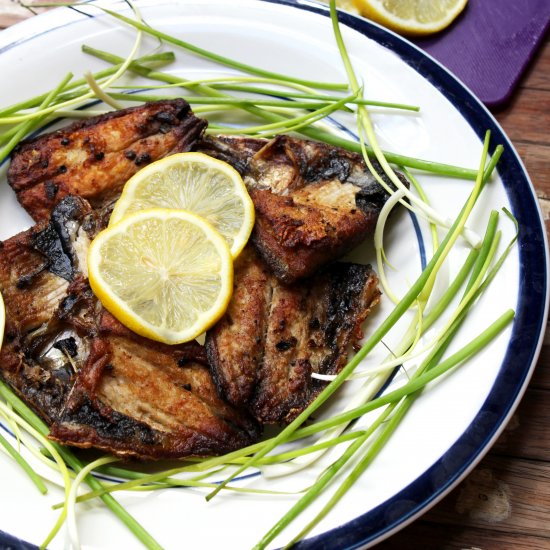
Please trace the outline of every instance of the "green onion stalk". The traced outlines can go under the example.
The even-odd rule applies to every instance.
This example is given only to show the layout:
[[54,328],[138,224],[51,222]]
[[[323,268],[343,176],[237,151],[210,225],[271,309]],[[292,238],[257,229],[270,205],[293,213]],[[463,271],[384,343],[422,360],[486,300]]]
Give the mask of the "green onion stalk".
[[[7,125],[36,119],[40,119],[47,115],[54,113],[58,109],[63,109],[81,103],[83,100],[92,98],[96,95],[92,89],[78,97],[64,101],[60,103],[45,107],[29,113],[18,115],[7,115],[0,118],[0,125]],[[101,86],[107,88],[112,83],[122,76],[130,66],[133,57],[138,50],[141,39],[141,34],[138,34],[130,55],[111,76],[101,83]]]
[[[464,317],[466,307],[479,290],[490,261],[494,255],[498,239],[494,239],[494,229],[485,241],[490,246],[484,262],[480,262],[481,254],[477,261],[479,269],[472,279],[462,302],[436,341],[436,347],[428,359],[416,372],[413,379],[421,379],[423,372],[434,367],[434,362],[439,359]],[[408,395],[399,407],[395,401],[386,411],[397,408],[390,421],[384,427],[363,458],[325,507],[316,517],[293,541],[294,542],[306,534],[320,521],[351,486],[377,454],[409,408],[416,395]],[[325,471],[314,485],[286,515],[263,537],[256,548],[263,548],[270,542],[306,507],[318,496],[349,459],[355,455],[368,438],[370,434],[355,441],[339,459]],[[450,231],[451,238],[441,244],[444,253],[434,255],[435,262],[424,271],[429,273],[424,288],[420,288],[417,296],[422,295],[424,303],[431,292],[435,278],[444,259],[452,247],[481,191],[489,142],[489,133],[485,139],[481,162],[475,187],[461,214]],[[359,124],[360,136],[365,131],[370,140],[378,160],[392,181],[397,178],[385,160],[377,145],[368,114],[359,106]],[[339,33],[334,1],[331,1],[331,12],[338,43],[352,83],[352,89],[357,89],[355,78]],[[508,312],[480,337],[485,338],[487,334],[493,336],[511,321],[514,312]],[[366,155],[363,156],[376,177],[378,177]],[[329,392],[333,384],[339,380],[338,375],[325,391]],[[479,350],[474,343],[464,349]],[[403,186],[394,181],[397,188],[404,191]],[[249,467],[254,464],[254,457],[248,463]],[[399,309],[401,303],[397,303],[394,313]],[[387,419],[384,414],[378,418]],[[490,222],[489,228],[496,225]]]
[[[384,152],[385,156],[389,162],[446,176],[469,179],[475,179],[476,174],[475,170],[405,156],[393,153]],[[308,137],[356,152],[363,152],[360,144],[316,127],[305,127],[300,129],[300,133]],[[186,85],[186,79],[167,73],[152,70],[141,66],[137,63],[133,63],[129,66],[130,70],[144,77],[175,85]],[[238,103],[239,98],[225,94],[199,81],[194,81],[194,90],[207,96],[233,98],[237,107],[244,107]],[[167,35],[149,26],[145,26],[139,22],[107,10],[111,14],[126,23],[152,35],[163,40]],[[259,117],[272,122],[284,122],[287,118],[254,106],[246,106],[245,110]],[[114,64],[122,62],[122,58],[117,55],[95,49],[88,46],[83,46],[83,51]],[[201,55],[214,61],[221,62],[227,66],[241,70],[245,70],[245,66],[201,49]],[[284,75],[271,75],[282,83],[293,81],[292,77]],[[178,39],[168,41],[174,45],[183,47]],[[366,146],[367,153],[374,156],[374,151]],[[308,84],[315,85],[314,81]],[[251,70],[252,74],[257,73]]]
[[[293,542],[305,535],[322,519],[365,470],[382,448],[416,398],[416,393],[421,391],[428,383],[443,375],[447,371],[470,358],[496,337],[514,319],[514,311],[508,310],[476,338],[458,352],[436,366],[424,365],[425,369],[432,368],[424,374],[419,374],[401,388],[369,403],[368,407],[363,407],[363,414],[383,404],[391,405],[377,419],[371,426],[373,430],[378,428],[390,417],[391,422],[387,423],[373,445],[369,447],[369,451],[355,468],[322,511],[299,535]],[[308,506],[317,498],[329,483],[342,469],[347,462],[353,457],[373,432],[368,432],[363,437],[356,439],[352,445],[329,467],[324,471],[312,487],[262,538],[254,549],[264,548]],[[397,404],[404,398],[400,408]]]
[[115,18],[141,31],[149,34],[164,42],[172,44],[207,59],[214,61],[218,63],[244,72],[282,81],[289,81],[309,87],[333,90],[346,90],[348,85],[340,83],[332,83],[308,80],[297,77],[291,77],[239,62],[234,60],[211,52],[158,30],[154,29],[142,21],[131,19],[119,13],[103,8],[101,9]]
[[[207,102],[206,98],[199,96],[169,96],[163,95],[149,96],[135,93],[138,89],[147,91],[172,89],[176,87],[183,88],[192,88],[199,85],[208,84],[210,88],[218,90],[227,90],[267,96],[273,98],[285,98],[277,101],[257,99],[256,105],[276,106],[281,105],[288,106],[289,99],[295,101],[291,105],[296,106],[296,104],[303,105],[306,109],[309,105],[321,102],[324,104],[342,99],[342,96],[329,95],[316,93],[299,93],[281,89],[267,88],[245,85],[220,84],[220,78],[206,78],[201,80],[191,81],[181,81],[176,84],[152,85],[131,85],[132,94],[120,94],[125,97],[129,95],[136,97],[152,97],[161,99],[181,97],[189,102]],[[411,105],[356,98],[348,103],[353,104],[361,104],[378,107],[416,112],[420,111],[420,107]],[[291,83],[287,81],[283,83],[272,79],[262,79],[262,80],[290,87]],[[259,80],[249,77],[240,77],[239,81],[246,82],[250,81],[255,82]],[[217,103],[232,102],[231,98],[218,98]],[[112,86],[112,89],[128,90],[128,86]],[[301,103],[295,100],[308,100]],[[222,80],[227,81],[227,77]]]
[[[249,468],[257,465],[257,461],[267,454],[277,446],[285,442],[292,433],[333,394],[352,373],[359,364],[409,308],[413,302],[420,297],[423,302],[427,301],[427,295],[421,296],[432,288],[435,276],[457,239],[464,229],[466,221],[478,197],[482,187],[490,134],[488,133],[485,140],[481,161],[481,166],[477,173],[476,183],[472,192],[461,213],[455,221],[447,235],[427,266],[415,283],[389,316],[375,331],[355,356],[342,370],[337,376],[300,415],[284,429],[272,441],[240,467],[207,496],[207,500],[212,498],[231,480]],[[352,69],[339,30],[334,1],[331,1],[331,14],[335,36],[354,91],[359,94],[360,89]],[[368,114],[363,106],[358,106],[358,117],[361,131],[365,125],[371,127],[370,136],[373,140],[373,149],[378,160],[390,176],[393,172],[377,145]],[[366,153],[364,158],[375,175],[376,173]],[[398,189],[404,186],[399,182]]]
[[0,444],[13,459],[21,468],[37,488],[41,494],[47,494],[47,488],[42,479],[29,464],[20,453],[14,449],[12,445],[8,442],[4,436],[0,432]]
[[[48,428],[44,422],[18,397],[13,392],[4,382],[0,380],[0,396],[13,407],[18,416],[17,422],[25,421],[25,429],[34,435],[47,449],[49,454],[61,457],[59,464],[60,470],[68,475],[65,464],[77,472],[81,471],[84,466],[80,460],[67,448],[56,444],[46,439],[49,432]],[[157,542],[111,495],[105,494],[100,497],[103,502],[136,537],[146,548],[160,550],[161,546]],[[101,482],[89,474],[85,479],[91,490],[99,490],[104,486]],[[65,480],[67,495],[71,485],[70,480]],[[51,533],[46,542],[52,539]],[[56,524],[55,528],[61,527]]]
[[[44,101],[51,92],[47,92],[4,108],[0,109],[0,118],[8,116],[29,109],[37,107]],[[162,66],[175,60],[175,56],[173,52],[162,52],[143,56],[135,60],[139,64],[150,68]],[[73,80],[63,88],[68,91],[73,89],[72,96],[66,92],[59,97],[63,100],[71,99],[82,94],[83,89],[77,90],[87,84],[86,78]],[[120,63],[97,72],[93,74],[94,80],[100,81],[118,72],[123,65]]]
[[[401,401],[392,400],[389,406],[373,425],[380,426],[389,418],[388,422],[383,427],[375,442],[366,450],[363,457],[315,518],[291,541],[290,546],[311,531],[328,513],[352,486],[378,454],[414,401],[421,393],[424,387],[403,396]],[[345,462],[354,455],[367,440],[368,435],[355,442],[354,452],[350,454],[343,463],[335,463],[323,473],[313,490],[307,493],[264,537],[256,548],[262,548],[271,540],[314,500],[338,472]],[[476,283],[485,276],[484,267],[488,258],[493,259],[495,254],[494,245],[497,215],[493,212],[487,228],[482,253],[471,255],[475,260],[470,279],[464,292],[463,301],[469,302],[468,295],[472,288],[478,287],[477,296],[481,291],[481,285]],[[507,311],[494,323],[472,342],[439,366],[462,361],[479,351],[507,326],[514,316],[513,311]],[[438,342],[436,347],[417,370],[413,376],[413,381],[421,377],[423,373],[432,369],[441,361],[442,356],[466,317],[464,309],[450,328]],[[498,269],[515,241],[515,236],[512,241],[493,269]],[[486,277],[484,285],[488,284],[493,274]],[[468,272],[472,267],[471,260],[468,267]],[[429,321],[433,321],[436,311]]]
[[[31,131],[38,127],[45,120],[45,115],[41,115],[36,120],[26,120],[21,123],[21,125],[16,127],[8,142],[4,145],[0,151],[0,164],[4,161],[21,139]],[[70,72],[58,85],[45,96],[40,106],[39,112],[43,112],[53,101],[58,94],[62,92],[66,85],[71,80],[73,75]]]
[[482,167],[479,172],[476,184],[461,212],[425,269],[400,302],[367,340],[359,351],[337,376],[300,415],[284,429],[267,445],[224,481],[211,493],[207,497],[208,501],[212,498],[230,481],[247,469],[256,465],[258,459],[264,456],[280,444],[284,443],[293,432],[300,426],[324,403],[329,399],[361,362],[383,338],[427,287],[433,284],[433,278],[437,272],[458,238],[475,203],[479,197],[489,140],[489,133],[485,140],[484,150],[482,156]]

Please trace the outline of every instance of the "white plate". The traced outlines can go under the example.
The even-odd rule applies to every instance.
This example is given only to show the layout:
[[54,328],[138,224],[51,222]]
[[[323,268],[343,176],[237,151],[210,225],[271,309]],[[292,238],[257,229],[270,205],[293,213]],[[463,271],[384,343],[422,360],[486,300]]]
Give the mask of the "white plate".
[[[400,153],[473,168],[478,165],[484,131],[491,128],[494,144],[503,143],[507,149],[499,165],[499,176],[492,181],[468,225],[482,233],[490,210],[508,207],[520,221],[519,246],[514,249],[498,276],[460,332],[458,343],[470,340],[508,308],[516,309],[516,320],[488,348],[429,390],[417,401],[383,451],[347,495],[299,548],[348,548],[373,545],[410,522],[436,502],[473,468],[497,437],[517,405],[535,365],[546,321],[547,271],[546,237],[532,186],[516,152],[495,121],[475,97],[445,69],[403,39],[364,20],[343,13],[342,30],[354,67],[364,82],[366,97],[420,105],[422,115],[379,113],[373,116],[383,148]],[[334,41],[327,7],[311,2],[240,0],[146,0],[137,2],[149,24],[200,46],[247,63],[302,77],[344,82],[346,76]],[[130,49],[134,34],[90,5],[77,9],[62,8],[42,15],[0,33],[1,107],[53,88],[70,69],[77,76],[105,65],[79,52],[82,43],[125,55]],[[294,497],[257,497],[223,494],[207,504],[200,492],[182,489],[151,493],[121,494],[117,497],[165,548],[250,548],[294,502]],[[52,487],[46,497],[41,496],[3,453],[0,459],[0,544],[15,543],[11,537],[39,545],[57,518],[50,506],[61,500],[61,492]],[[386,244],[390,258],[400,269],[391,279],[397,289],[405,290],[419,272],[426,229],[416,230],[411,218],[403,213],[395,217]],[[136,548],[135,538],[100,504],[82,505],[78,522],[84,548]],[[467,196],[472,183],[418,173],[434,205],[454,218]],[[0,238],[6,238],[32,224],[3,180],[0,192]],[[177,63],[167,69],[191,78],[213,72],[227,72],[189,53],[177,51]],[[321,464],[268,487],[301,489],[313,480],[328,457]],[[311,510],[275,540],[274,546],[284,544],[311,515]],[[467,250],[460,243],[449,262],[448,273],[455,272]],[[367,329],[384,318],[392,306],[387,298],[368,324]],[[513,225],[503,216],[501,222],[505,244],[513,234]],[[362,261],[373,261],[370,245],[352,255]],[[64,532],[51,543],[51,549],[64,547]],[[255,477],[241,480],[241,484],[267,485]],[[109,7],[128,11],[124,2],[111,2]],[[338,120],[353,130],[351,119]],[[158,44],[148,39],[144,51]],[[347,385],[344,396],[354,389]]]

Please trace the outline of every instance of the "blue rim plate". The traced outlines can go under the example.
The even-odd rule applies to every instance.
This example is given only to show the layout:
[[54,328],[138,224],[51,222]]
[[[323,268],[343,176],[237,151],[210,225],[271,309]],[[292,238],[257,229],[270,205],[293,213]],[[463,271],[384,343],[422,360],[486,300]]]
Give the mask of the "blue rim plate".
[[[494,118],[474,95],[446,69],[409,42],[377,25],[347,13],[340,13],[340,20],[344,33],[353,34],[355,40],[377,44],[415,72],[444,98],[479,142],[487,130],[491,130],[494,144],[505,144],[505,152],[499,164],[499,175],[508,203],[520,226],[517,251],[517,285],[516,318],[502,350],[502,357],[490,389],[479,403],[474,414],[460,430],[458,437],[411,481],[396,489],[390,497],[367,509],[354,508],[345,520],[299,543],[296,547],[303,549],[345,549],[371,546],[405,526],[423,513],[450,491],[481,459],[504,428],[523,395],[536,363],[546,325],[548,301],[548,261],[546,235],[533,186],[514,148]],[[80,10],[61,8],[11,28],[0,35],[0,68],[4,59],[26,51],[30,45],[36,48],[56,34],[70,32],[88,18],[97,18],[84,8]],[[318,26],[329,19],[328,7],[314,2],[283,0],[236,0],[239,4],[264,10],[269,16],[272,11],[275,18],[298,16]],[[0,513],[0,545],[25,548],[34,546],[19,539],[28,537],[19,535],[15,539],[8,533],[10,526],[3,524]],[[155,3],[149,0],[137,3],[145,9],[158,5],[159,12],[179,3],[175,0]],[[10,234],[29,223],[22,213],[14,224]],[[190,17],[201,12],[200,2],[196,2]],[[114,2],[115,7],[123,6],[124,2]],[[65,74],[60,69],[56,77]],[[184,4],[194,4],[188,0]]]

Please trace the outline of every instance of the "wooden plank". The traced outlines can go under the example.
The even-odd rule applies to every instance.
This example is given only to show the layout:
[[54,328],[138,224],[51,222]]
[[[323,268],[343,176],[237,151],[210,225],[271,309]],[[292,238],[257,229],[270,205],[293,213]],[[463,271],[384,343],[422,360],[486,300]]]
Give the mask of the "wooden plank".
[[530,386],[534,388],[544,389],[548,391],[548,399],[550,399],[550,323],[547,327],[541,352]]
[[[548,107],[550,103],[550,35],[548,35],[521,83],[518,92],[510,105],[506,108],[495,113],[496,118],[512,141],[523,161],[540,198],[550,199],[550,172],[547,168],[550,164],[550,137],[547,130],[550,124],[550,118],[548,114]],[[541,207],[548,220],[550,216],[550,205],[541,203]],[[550,230],[550,224],[547,224],[547,230]]]
[[508,550],[512,549],[521,550],[548,550],[550,546],[550,538],[506,533],[484,529],[470,528],[466,529],[459,525],[440,525],[425,521],[419,520],[393,536],[375,546],[376,550]]
[[496,114],[497,119],[503,127],[507,134],[514,143],[518,142],[542,145],[550,145],[550,135],[548,131],[548,118],[545,125],[544,118],[541,114],[550,112],[550,91],[543,89],[529,88],[525,88],[520,95],[516,95],[510,106],[503,111]]
[[530,386],[516,412],[493,448],[491,454],[535,460],[550,461],[550,394],[549,390],[534,389]]
[[550,462],[521,460],[509,457],[497,457],[491,455],[486,457],[464,482],[441,502],[438,506],[426,514],[425,520],[446,525],[460,525],[464,527],[484,529],[505,533],[522,534],[533,537],[550,538],[550,526],[548,512],[550,508]]
[[[527,143],[519,140],[514,143],[516,149],[525,166],[539,197],[550,199],[550,170],[548,169],[550,164],[550,145]],[[550,92],[548,94],[550,98]]]
[[533,88],[542,90],[542,89],[550,91],[550,34],[547,34],[546,38],[531,63],[520,85],[521,88]]

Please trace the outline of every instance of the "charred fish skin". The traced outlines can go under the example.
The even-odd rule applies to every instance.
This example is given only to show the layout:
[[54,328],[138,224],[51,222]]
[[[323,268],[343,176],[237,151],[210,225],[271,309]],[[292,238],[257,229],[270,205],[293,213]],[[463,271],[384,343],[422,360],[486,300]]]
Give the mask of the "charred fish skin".
[[265,264],[260,261],[254,248],[249,245],[241,253],[234,263],[234,290],[226,313],[207,334],[205,344],[208,360],[215,383],[221,396],[234,406],[241,407],[249,402],[257,382],[259,366],[263,358],[268,310],[271,299],[273,277]]
[[35,221],[46,220],[57,203],[66,195],[76,195],[88,200],[94,208],[99,209],[119,195],[123,186],[131,176],[146,165],[172,153],[188,151],[206,128],[207,122],[194,116],[189,106],[183,99],[154,102],[105,114],[76,122],[64,128],[23,141],[13,152],[8,173],[8,182],[15,192],[19,201]]
[[96,231],[95,217],[88,203],[77,197],[66,197],[55,209],[49,223],[42,223],[11,238],[6,240],[0,244],[0,285],[6,308],[6,332],[9,338],[13,332],[28,333],[42,326],[54,317],[72,281],[81,275],[80,257],[75,251],[80,240],[88,241]]
[[51,427],[50,437],[60,443],[85,448],[93,447],[124,458],[155,459],[172,459],[190,456],[206,456],[222,454],[247,445],[257,440],[260,428],[249,416],[232,408],[219,398],[207,367],[192,359],[186,346],[163,346],[135,336],[128,338],[111,333],[95,339],[87,364],[78,374],[73,388],[59,419]]
[[246,174],[250,160],[268,141],[266,139],[229,136],[220,135],[216,136],[205,135],[195,144],[194,149],[210,156],[231,164],[243,177]]
[[4,343],[0,352],[0,376],[48,423],[53,422],[60,412],[73,383],[74,369],[82,362],[87,350],[79,334],[68,320],[63,318],[64,305],[79,277],[79,263],[73,248],[86,219],[93,227],[93,215],[87,202],[75,197],[67,197],[55,210],[49,223],[42,223],[3,242],[0,248],[0,287],[4,300],[6,312],[6,325]]
[[264,423],[288,424],[312,402],[328,383],[311,378],[312,373],[337,375],[347,362],[350,347],[356,346],[362,336],[361,325],[373,307],[378,303],[380,294],[376,277],[370,266],[336,262],[329,266],[321,273],[293,285],[278,285],[272,302],[263,361],[259,373],[259,379],[250,407],[252,414]]
[[209,361],[220,392],[229,397],[235,406],[247,408],[260,424],[288,424],[314,400],[327,383],[312,378],[312,373],[338,374],[347,361],[349,348],[356,345],[362,337],[361,325],[380,297],[377,278],[369,266],[340,262],[333,263],[312,277],[289,285],[282,283],[272,275],[262,278],[261,274],[270,272],[251,246],[243,252],[248,256],[246,264],[238,264],[235,273],[235,289],[247,287],[245,298],[237,293],[230,303],[226,314],[214,329],[207,333],[206,344]]
[[[289,283],[310,276],[320,267],[346,254],[373,232],[381,209],[389,197],[389,193],[375,179],[359,154],[318,142],[281,135],[269,140],[220,136],[216,137],[209,136],[197,143],[197,149],[229,162],[242,174],[256,209],[256,221],[252,236],[253,241],[265,261],[280,280]],[[378,163],[373,160],[373,166],[389,187],[393,187]],[[402,182],[409,186],[403,175],[398,174]]]

